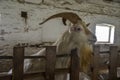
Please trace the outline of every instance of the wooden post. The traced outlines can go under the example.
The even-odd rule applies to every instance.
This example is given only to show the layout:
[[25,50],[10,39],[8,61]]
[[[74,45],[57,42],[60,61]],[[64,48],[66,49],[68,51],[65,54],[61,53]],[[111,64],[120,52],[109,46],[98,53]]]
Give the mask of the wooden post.
[[70,80],[79,80],[79,76],[80,66],[80,61],[79,63],[80,57],[79,59],[77,49],[75,49],[71,51],[71,60],[70,73]]
[[94,51],[93,64],[93,71],[92,80],[98,80],[98,73],[100,60],[100,52],[99,54],[100,50],[100,46],[96,45],[95,44],[94,48],[93,52]]
[[110,46],[110,56],[109,61],[110,59],[109,70],[109,80],[117,80],[117,62],[118,58],[117,60],[118,53],[118,49],[117,46]]
[[55,80],[55,69],[56,55],[56,47],[54,46],[46,46],[46,74],[45,72],[46,76],[46,80]]
[[13,54],[13,80],[23,80],[23,73],[24,59],[24,47],[14,47]]

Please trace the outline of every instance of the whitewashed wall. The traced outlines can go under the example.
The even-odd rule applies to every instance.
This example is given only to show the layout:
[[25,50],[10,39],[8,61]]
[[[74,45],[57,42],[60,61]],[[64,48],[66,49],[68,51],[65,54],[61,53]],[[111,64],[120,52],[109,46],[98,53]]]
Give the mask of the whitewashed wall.
[[[51,20],[46,23],[42,25],[39,25],[40,21],[41,22],[48,17],[56,13],[68,11],[69,12],[73,12],[77,13],[80,17],[88,23],[91,23],[90,27],[89,27],[92,32],[95,32],[95,25],[98,23],[106,23],[110,24],[115,25],[116,29],[115,36],[115,43],[119,45],[120,45],[120,4],[118,3],[112,3],[104,2],[101,0],[44,0],[44,3],[42,3],[42,0],[25,0],[30,2],[25,3],[20,3],[15,0],[0,0],[0,12],[1,16],[0,29],[0,48],[9,47],[9,46],[13,46],[19,43],[38,44],[42,42],[51,42],[56,41],[57,38],[64,32],[66,28],[68,27],[63,25],[60,18]],[[21,11],[26,11],[28,14],[27,25],[26,25],[24,20],[21,16]]]

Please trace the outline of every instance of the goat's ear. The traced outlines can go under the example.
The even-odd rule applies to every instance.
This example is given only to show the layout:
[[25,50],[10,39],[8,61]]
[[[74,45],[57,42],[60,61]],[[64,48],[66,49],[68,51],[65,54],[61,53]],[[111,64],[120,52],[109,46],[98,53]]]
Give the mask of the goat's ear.
[[88,27],[90,24],[91,23],[87,23],[86,26]]

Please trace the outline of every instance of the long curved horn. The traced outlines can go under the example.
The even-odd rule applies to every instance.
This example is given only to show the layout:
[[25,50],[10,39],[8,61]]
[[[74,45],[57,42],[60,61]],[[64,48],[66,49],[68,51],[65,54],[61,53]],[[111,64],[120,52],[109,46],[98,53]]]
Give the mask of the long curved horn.
[[63,13],[59,13],[51,16],[44,21],[40,23],[40,25],[51,19],[61,17],[63,18],[63,24],[66,25],[66,20],[68,20],[74,24],[75,24],[79,21],[77,20],[82,21],[82,20],[76,13],[70,12],[61,12]]

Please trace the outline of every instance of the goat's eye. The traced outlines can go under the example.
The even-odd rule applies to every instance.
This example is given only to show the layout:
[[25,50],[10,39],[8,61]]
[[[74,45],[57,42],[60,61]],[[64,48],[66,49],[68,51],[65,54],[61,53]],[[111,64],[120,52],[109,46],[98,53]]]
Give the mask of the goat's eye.
[[76,29],[79,31],[82,29],[78,28]]

